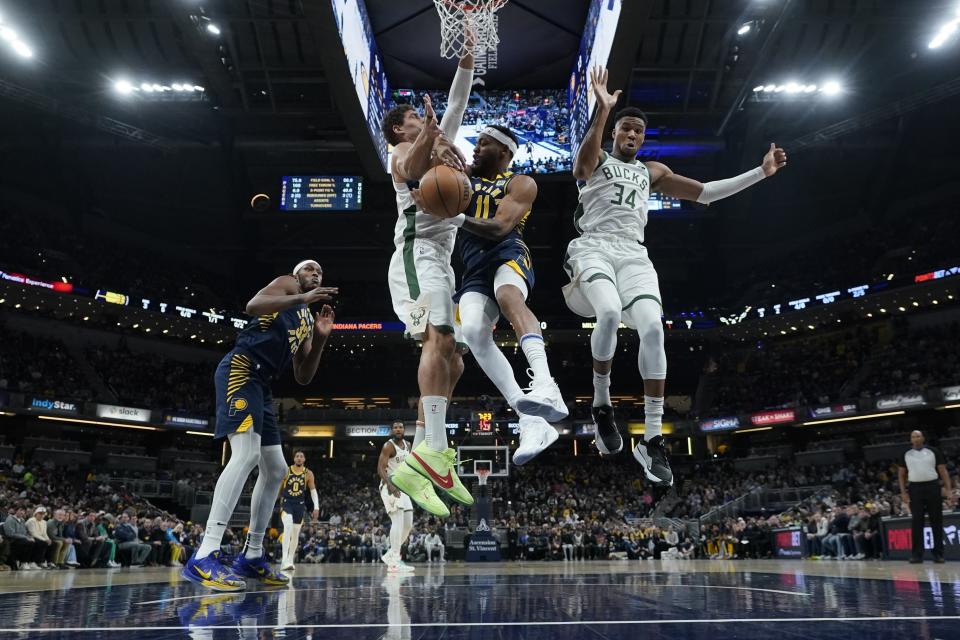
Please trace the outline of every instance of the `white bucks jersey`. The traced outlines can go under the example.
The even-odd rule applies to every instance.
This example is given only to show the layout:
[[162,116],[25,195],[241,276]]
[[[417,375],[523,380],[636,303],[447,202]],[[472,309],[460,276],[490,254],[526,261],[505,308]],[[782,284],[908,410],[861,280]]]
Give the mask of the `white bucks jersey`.
[[396,453],[394,457],[390,458],[387,467],[387,473],[388,477],[392,475],[409,454],[410,451],[409,446],[405,440],[401,440],[399,444],[396,440],[390,440],[394,445]]
[[582,234],[597,233],[614,235],[643,242],[645,225],[648,219],[648,202],[650,190],[650,178],[648,168],[640,161],[626,162],[617,159],[606,152],[602,152],[601,162],[589,179],[579,185],[579,204],[575,213],[574,222],[577,231]]
[[418,209],[407,184],[394,182],[399,219],[395,227],[394,241],[397,247],[404,247],[406,242],[411,242],[415,239],[425,239],[434,241],[448,247],[452,251],[457,229],[452,225],[439,218],[423,212]]

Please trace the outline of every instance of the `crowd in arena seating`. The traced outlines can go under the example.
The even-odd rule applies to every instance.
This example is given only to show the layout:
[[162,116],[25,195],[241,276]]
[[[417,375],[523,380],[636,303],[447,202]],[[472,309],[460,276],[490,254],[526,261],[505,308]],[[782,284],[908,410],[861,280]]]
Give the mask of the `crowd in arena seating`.
[[[670,558],[759,558],[771,556],[769,529],[797,523],[804,528],[814,558],[865,559],[878,557],[879,518],[906,513],[897,488],[895,463],[854,462],[832,467],[799,467],[788,462],[762,472],[737,472],[731,462],[705,462],[683,471],[675,492],[657,492],[644,483],[630,463],[603,461],[590,457],[544,460],[541,464],[514,469],[510,480],[497,480],[488,485],[506,559],[571,561],[576,560]],[[158,509],[104,474],[18,460],[0,460],[0,520],[0,565],[25,569],[48,568],[180,565],[200,542],[204,527]],[[376,562],[386,547],[389,522],[384,514],[373,467],[313,465],[319,487],[351,486],[351,492],[320,491],[319,523],[304,526],[298,543],[301,562]],[[412,561],[442,560],[450,552],[448,531],[468,528],[468,511],[452,504],[451,517],[442,522],[418,511],[404,555]],[[824,486],[808,499],[780,513],[712,518],[710,511],[751,491],[801,486]],[[211,490],[217,475],[210,473],[181,478],[187,491]],[[240,552],[245,531],[229,530],[222,545],[226,554]],[[268,553],[277,558],[279,531],[270,528],[265,544]],[[698,532],[678,526],[706,515]],[[960,459],[948,456],[948,471],[956,476]],[[655,526],[664,516],[677,525]]]
[[910,328],[905,322],[887,321],[836,332],[812,335],[797,339],[762,341],[748,349],[734,349],[717,358],[714,376],[717,383],[712,409],[716,415],[748,407],[763,408],[817,404],[860,398],[871,398],[892,393],[915,392],[931,387],[960,384],[960,324],[956,323]]
[[122,344],[118,348],[109,350],[103,347],[87,349],[88,359],[108,386],[116,394],[118,402],[192,413],[198,415],[210,415],[213,410],[212,384],[214,363],[210,362],[197,363],[178,361],[154,353],[148,357],[132,352]]
[[0,341],[0,390],[16,391],[41,396],[63,396],[63,389],[75,390],[69,397],[83,400],[93,398],[93,392],[64,344],[58,340],[12,331],[5,327],[0,326],[3,337]]

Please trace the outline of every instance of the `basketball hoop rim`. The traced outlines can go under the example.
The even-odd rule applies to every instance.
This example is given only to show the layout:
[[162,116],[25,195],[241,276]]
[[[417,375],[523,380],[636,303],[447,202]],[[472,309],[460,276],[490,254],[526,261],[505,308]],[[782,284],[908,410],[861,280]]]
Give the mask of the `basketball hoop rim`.
[[478,11],[485,11],[491,13],[499,11],[509,0],[495,0],[485,5],[474,4],[470,3],[461,3],[456,0],[441,0],[441,2],[434,4],[439,8],[441,4],[449,7],[451,11],[462,11],[465,13],[472,13]]

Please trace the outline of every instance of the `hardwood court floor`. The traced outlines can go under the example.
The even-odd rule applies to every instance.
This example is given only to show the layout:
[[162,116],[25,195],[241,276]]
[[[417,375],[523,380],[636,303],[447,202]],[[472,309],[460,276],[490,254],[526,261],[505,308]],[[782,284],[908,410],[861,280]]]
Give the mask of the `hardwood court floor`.
[[623,640],[639,638],[701,639],[764,638],[817,640],[823,638],[917,639],[960,638],[960,564],[915,565],[899,562],[764,561],[635,561],[418,565],[412,577],[388,574],[384,565],[299,565],[291,588],[267,589],[251,583],[249,591],[235,594],[212,594],[180,579],[176,569],[137,569],[0,573],[0,635],[48,640],[67,637],[154,640],[162,638],[217,639],[312,638],[337,640],[412,639],[572,639]]

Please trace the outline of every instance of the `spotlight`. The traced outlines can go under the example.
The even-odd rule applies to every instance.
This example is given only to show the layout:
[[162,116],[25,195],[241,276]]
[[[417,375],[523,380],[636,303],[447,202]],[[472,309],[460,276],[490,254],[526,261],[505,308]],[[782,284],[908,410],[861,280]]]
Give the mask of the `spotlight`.
[[26,44],[19,40],[14,40],[11,44],[11,46],[15,52],[19,55],[24,58],[33,58],[33,52]]
[[764,92],[772,92],[776,89],[776,85],[772,84],[768,84],[763,87]]
[[151,84],[147,83],[141,83],[140,88],[145,92],[153,92],[153,87]]
[[842,89],[840,84],[836,81],[828,81],[821,87],[823,92],[827,95],[835,95],[840,93]]
[[815,84],[808,84],[810,85],[806,85],[803,89],[805,93],[809,93],[813,92],[817,90],[817,85]]
[[185,91],[184,90],[184,86],[178,83],[174,83],[172,86],[172,89],[177,92]]
[[1,39],[7,42],[12,42],[17,41],[18,37],[15,31],[8,27],[4,26],[0,28],[0,39]]
[[752,27],[750,23],[745,23],[738,29],[737,34],[740,35],[745,35],[750,32]]
[[775,93],[779,93],[783,92],[786,88],[786,86],[784,85],[777,85],[774,90]]
[[129,81],[125,80],[119,80],[114,83],[114,88],[119,94],[126,95],[132,93],[134,89],[133,85]]
[[164,88],[160,85],[155,83],[151,85],[153,91],[157,92],[161,92]]
[[193,90],[199,92],[203,92],[205,91],[204,87],[196,85],[194,85],[193,88]]
[[211,22],[206,25],[206,30],[213,35],[220,35],[221,31],[219,27],[215,24]]
[[788,93],[797,93],[801,91],[805,88],[804,86],[792,81],[785,85],[785,91]]
[[759,85],[759,86],[754,87],[753,91],[756,92],[761,92],[764,90],[764,86],[763,85]]
[[929,42],[928,47],[931,49],[936,49],[941,47],[957,30],[958,26],[960,26],[960,17],[942,26],[933,39]]

